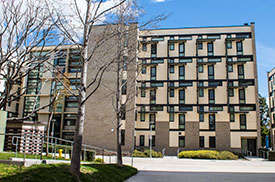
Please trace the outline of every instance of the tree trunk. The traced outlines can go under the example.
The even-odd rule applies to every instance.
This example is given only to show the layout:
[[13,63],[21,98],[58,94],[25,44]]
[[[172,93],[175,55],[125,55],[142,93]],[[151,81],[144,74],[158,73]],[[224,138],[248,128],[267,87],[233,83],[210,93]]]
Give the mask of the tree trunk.
[[[120,128],[119,126],[121,125],[118,125],[117,130],[117,163],[118,165],[122,165],[123,163],[122,158],[121,143],[121,135]],[[118,113],[117,116],[117,124],[120,124],[120,118]]]

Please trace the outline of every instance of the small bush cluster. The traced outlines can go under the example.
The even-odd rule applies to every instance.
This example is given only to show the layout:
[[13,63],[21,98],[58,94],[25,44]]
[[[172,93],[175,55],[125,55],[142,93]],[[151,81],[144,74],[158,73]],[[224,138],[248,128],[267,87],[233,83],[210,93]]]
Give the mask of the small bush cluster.
[[179,153],[178,157],[180,158],[184,158],[201,159],[208,159],[225,160],[237,160],[238,158],[239,157],[231,152],[227,151],[223,151],[205,150],[198,150],[196,151],[184,151]]
[[[133,157],[150,157],[150,151],[151,150],[147,149],[143,151],[135,150],[134,149]],[[152,151],[152,157],[155,158],[162,158],[163,156],[161,152],[157,152],[153,150]]]
[[104,163],[103,159],[101,158],[97,158],[92,162],[103,163]]

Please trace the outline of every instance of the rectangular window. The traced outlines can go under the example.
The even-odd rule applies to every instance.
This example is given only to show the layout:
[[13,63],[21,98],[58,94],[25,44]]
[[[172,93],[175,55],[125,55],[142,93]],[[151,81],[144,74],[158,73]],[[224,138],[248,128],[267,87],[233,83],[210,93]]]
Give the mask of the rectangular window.
[[200,136],[199,140],[199,144],[200,148],[204,148],[204,136]]
[[174,89],[170,89],[170,97],[174,97]]
[[147,44],[146,43],[142,43],[142,51],[146,52],[147,50]]
[[[174,42],[170,42],[169,44],[169,48],[170,50],[174,50],[174,44],[175,46]],[[170,37],[170,39],[171,39],[171,38]]]
[[155,130],[155,121],[156,115],[154,114],[150,114],[149,117],[150,121],[149,119],[150,123],[149,123],[153,130],[154,128]]
[[243,46],[242,42],[238,42],[236,43],[237,45],[237,55],[243,55]]
[[140,121],[143,122],[145,121],[145,108],[143,105],[141,108],[140,119]]
[[199,97],[204,97],[204,89],[203,88],[199,88]]
[[203,73],[203,65],[200,64],[198,67],[198,69],[199,73]]
[[233,65],[228,65],[228,72],[233,72]]
[[157,57],[157,44],[151,44],[151,57]]
[[185,78],[185,67],[183,66],[179,66],[179,80],[184,80]]
[[228,93],[229,97],[234,97],[234,89],[232,88],[228,88]]
[[244,79],[244,65],[238,65],[238,78],[240,79]]
[[215,91],[216,90],[212,89],[208,91],[209,95],[209,104],[214,104],[215,102]]
[[127,56],[123,56],[123,71],[126,71],[127,69]]
[[179,90],[179,104],[185,104],[185,90]]
[[215,115],[213,114],[209,114],[209,130],[215,131]]
[[174,106],[170,106],[169,109],[169,120],[170,122],[174,122]]
[[179,114],[179,129],[185,129],[185,115],[183,114]]
[[151,80],[156,80],[156,76],[157,72],[156,74],[157,71],[155,66],[154,66],[152,67],[151,68]]
[[121,106],[121,120],[125,120],[126,118],[126,105],[124,104],[122,105]]
[[214,51],[213,44],[212,42],[207,44],[208,52],[208,56],[213,56],[214,55]]
[[185,147],[185,136],[179,136],[179,147]]
[[214,65],[209,65],[208,68],[208,79],[213,80],[214,78]]
[[199,50],[203,49],[203,43],[201,42],[198,43],[198,48]]
[[240,114],[240,129],[242,130],[246,130],[246,126],[247,128],[246,123],[246,115],[244,114]]
[[216,146],[216,140],[215,136],[209,136],[209,147],[211,148],[215,148]]
[[126,80],[122,80],[122,95],[126,95],[127,91],[127,81]]
[[144,135],[140,135],[140,146],[144,146],[144,142],[145,138]]
[[141,89],[141,97],[146,97],[146,89],[142,88]]
[[185,47],[184,48],[184,43],[179,43],[179,57],[185,56],[184,55]]
[[125,130],[121,130],[121,144],[122,146],[125,145]]
[[150,90],[150,104],[156,104],[156,90]]
[[170,73],[174,73],[174,65],[170,65]]
[[235,114],[234,113],[230,113],[230,122],[235,122]]
[[204,114],[203,113],[199,113],[199,120],[200,122],[204,122]]
[[152,147],[155,147],[155,136],[152,136]]
[[245,104],[245,89],[239,89],[239,103],[241,104]]

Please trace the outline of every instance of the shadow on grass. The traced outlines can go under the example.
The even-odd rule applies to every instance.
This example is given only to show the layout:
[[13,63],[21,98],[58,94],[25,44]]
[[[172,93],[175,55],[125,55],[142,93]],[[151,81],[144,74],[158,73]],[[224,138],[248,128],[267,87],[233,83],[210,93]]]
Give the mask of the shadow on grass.
[[[23,168],[20,172],[19,168],[15,170],[4,176],[0,174],[1,178],[0,177],[0,182],[47,182],[71,182],[78,181],[76,177],[72,176],[69,171],[70,166],[67,164],[59,164],[49,165],[44,164],[40,165],[35,165],[28,168]],[[86,165],[82,165],[81,172],[80,181],[87,182],[85,181],[108,182],[119,182],[123,181],[128,178],[137,173],[136,169],[129,166],[120,166],[113,164],[88,164]]]

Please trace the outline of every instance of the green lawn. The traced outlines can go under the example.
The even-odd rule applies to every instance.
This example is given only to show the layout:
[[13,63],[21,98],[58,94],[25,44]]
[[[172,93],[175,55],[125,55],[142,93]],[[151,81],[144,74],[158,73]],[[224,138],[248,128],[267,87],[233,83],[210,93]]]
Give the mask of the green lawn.
[[[0,164],[0,181],[3,182],[53,182],[57,181],[58,182],[74,182],[78,180],[70,174],[69,169],[69,164],[56,164],[46,165],[48,164],[34,165],[27,168],[4,164]],[[84,182],[88,181],[101,182],[119,182],[123,181],[128,178],[137,173],[137,169],[129,166],[119,166],[115,164],[89,164],[81,166],[81,174],[80,181]]]
[[[8,153],[0,153],[0,160],[7,160],[11,158],[15,158],[16,156],[16,154],[14,153],[10,153],[6,152]],[[35,159],[36,156],[34,155],[32,155],[26,154],[26,158],[33,159]],[[24,154],[22,153],[18,153],[17,156],[19,158],[23,158],[24,156]],[[52,157],[48,156],[48,157],[46,156],[42,156],[42,159],[52,159]],[[40,159],[40,155],[37,155],[37,160],[38,159]],[[58,157],[57,155],[56,157]]]

